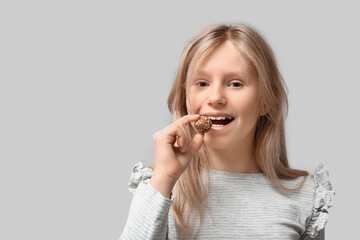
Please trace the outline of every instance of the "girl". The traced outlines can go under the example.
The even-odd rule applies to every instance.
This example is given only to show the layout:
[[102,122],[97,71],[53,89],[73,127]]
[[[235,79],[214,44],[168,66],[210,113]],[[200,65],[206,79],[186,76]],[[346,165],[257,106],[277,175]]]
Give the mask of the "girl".
[[[321,163],[309,179],[308,172],[290,168],[287,158],[284,123],[288,105],[285,85],[279,72],[271,48],[260,34],[250,27],[242,24],[218,25],[206,29],[191,39],[183,52],[173,86],[168,99],[168,107],[173,116],[173,123],[153,135],[155,164],[153,168],[138,162],[133,169],[129,187],[134,194],[126,224],[120,239],[288,239],[324,239],[324,229],[334,193],[330,184],[326,168]],[[202,114],[212,119],[213,125],[208,134],[197,133],[193,124]]]

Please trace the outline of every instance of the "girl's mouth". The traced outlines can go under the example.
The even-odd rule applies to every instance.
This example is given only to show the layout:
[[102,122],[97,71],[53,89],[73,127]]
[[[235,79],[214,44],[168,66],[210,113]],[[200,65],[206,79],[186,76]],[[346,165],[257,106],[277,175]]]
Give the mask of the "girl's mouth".
[[212,129],[220,129],[227,125],[235,119],[231,117],[217,117],[207,116],[211,119],[212,125]]

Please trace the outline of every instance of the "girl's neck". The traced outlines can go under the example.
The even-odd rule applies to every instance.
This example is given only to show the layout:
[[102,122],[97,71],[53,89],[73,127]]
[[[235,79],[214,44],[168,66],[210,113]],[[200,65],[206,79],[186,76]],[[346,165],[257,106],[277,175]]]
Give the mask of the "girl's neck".
[[210,168],[216,170],[229,172],[246,173],[261,173],[262,171],[256,163],[254,156],[254,148],[253,141],[247,141],[236,145],[230,146],[224,149],[216,149],[207,147],[207,152],[208,150],[209,156]]

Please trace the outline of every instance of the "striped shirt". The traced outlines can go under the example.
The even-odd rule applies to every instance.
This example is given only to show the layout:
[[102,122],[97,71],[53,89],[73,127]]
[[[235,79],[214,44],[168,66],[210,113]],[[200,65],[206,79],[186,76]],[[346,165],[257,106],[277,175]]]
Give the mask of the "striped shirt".
[[[328,216],[327,210],[331,205],[331,199],[335,193],[332,189],[326,169],[321,163],[314,173],[308,176],[302,188],[294,192],[287,192],[279,190],[268,180],[264,173],[257,173],[253,174],[226,172],[214,170],[210,170],[210,187],[207,202],[208,208],[204,208],[203,225],[195,239],[249,239],[253,240],[270,239],[285,240],[324,239],[324,231]],[[175,195],[170,199],[166,198],[152,187],[149,181],[152,175],[147,173],[146,178],[142,178],[133,188],[134,196],[131,204],[127,221],[120,240],[153,239],[177,239],[176,229],[174,223],[171,207]],[[195,211],[191,217],[191,223],[189,227],[190,239],[194,239],[199,222],[199,215]],[[303,176],[293,180],[281,180],[282,184],[287,187],[294,188],[302,182]],[[130,181],[130,186],[135,181]]]

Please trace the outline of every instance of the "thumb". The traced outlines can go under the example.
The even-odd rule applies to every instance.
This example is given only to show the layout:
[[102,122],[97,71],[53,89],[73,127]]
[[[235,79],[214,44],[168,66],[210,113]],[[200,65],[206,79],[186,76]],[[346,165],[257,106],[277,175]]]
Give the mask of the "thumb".
[[192,141],[188,146],[188,150],[189,154],[194,155],[201,147],[203,142],[204,136],[204,134],[202,133],[197,133],[194,137]]

